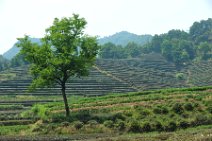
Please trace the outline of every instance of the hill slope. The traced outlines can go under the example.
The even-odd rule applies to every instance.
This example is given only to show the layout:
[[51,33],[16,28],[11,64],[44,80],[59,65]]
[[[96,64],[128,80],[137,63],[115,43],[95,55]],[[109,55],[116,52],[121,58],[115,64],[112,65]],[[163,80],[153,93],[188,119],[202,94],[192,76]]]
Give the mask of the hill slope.
[[[16,42],[13,46],[13,47],[3,54],[3,57],[10,60],[11,59],[17,54],[18,54],[20,50],[16,45]],[[30,38],[32,42],[36,43],[40,43],[40,39],[38,38]]]
[[135,42],[137,44],[142,45],[146,43],[151,41],[152,37],[151,35],[138,35],[131,33],[130,33],[126,31],[122,31],[110,36],[102,38],[99,39],[99,43],[102,44],[104,44],[110,42],[116,45],[120,45],[124,46],[128,44],[130,42]]
[[[100,59],[96,61],[96,65],[90,70],[90,74],[88,77],[78,78],[71,78],[67,85],[67,94],[76,95],[85,95],[89,96],[100,95],[104,95],[108,93],[118,93],[133,92],[143,90],[148,90],[166,88],[175,88],[197,86],[207,86],[212,85],[212,61],[208,61],[197,63],[190,64],[179,69],[172,63],[166,61],[161,55],[157,54],[149,54],[140,59],[122,59],[118,60],[108,59]],[[26,95],[27,86],[31,83],[31,77],[27,73],[27,67],[23,67],[15,68],[7,71],[1,72],[0,77],[5,81],[0,81],[0,95]],[[48,88],[29,93],[35,95],[56,95],[60,94],[60,88],[61,87],[57,86],[52,88]]]

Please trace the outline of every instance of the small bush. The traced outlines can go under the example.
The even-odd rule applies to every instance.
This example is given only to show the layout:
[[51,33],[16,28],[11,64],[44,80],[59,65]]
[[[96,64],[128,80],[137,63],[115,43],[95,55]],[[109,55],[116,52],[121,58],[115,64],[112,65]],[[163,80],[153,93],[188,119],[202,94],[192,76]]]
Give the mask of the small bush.
[[86,123],[91,127],[96,127],[94,126],[98,125],[98,122],[95,120],[91,120]]
[[206,115],[198,114],[195,118],[194,123],[193,121],[193,126],[202,125],[208,124],[210,121]]
[[156,121],[155,126],[155,130],[158,131],[163,131],[164,129],[164,128],[161,122],[160,121]]
[[67,127],[71,124],[69,122],[65,121],[60,124],[64,127]]
[[209,108],[208,106],[206,110],[210,113],[212,114],[212,106],[209,106]]
[[66,116],[63,114],[54,114],[51,116],[51,120],[53,123],[57,123],[61,122],[66,121]]
[[182,104],[178,103],[175,103],[172,108],[172,109],[175,113],[179,114],[183,113],[184,109],[183,110]]
[[111,120],[115,121],[119,119],[121,120],[125,120],[126,118],[123,113],[118,113],[114,114],[111,118]]
[[188,103],[184,104],[184,109],[188,111],[193,111],[194,107],[192,104],[193,103]]
[[177,129],[177,125],[174,121],[170,121],[168,124],[167,126],[166,124],[165,130],[168,131],[175,131]]
[[49,111],[47,107],[44,106],[46,105],[42,105],[36,104],[38,105],[34,105],[31,110],[32,112],[33,117],[37,117],[43,120],[44,120],[48,119]]
[[150,111],[146,109],[143,109],[140,111],[139,112],[141,116],[146,116],[150,115],[151,112]]
[[125,122],[121,120],[117,120],[115,124],[115,128],[119,130],[119,131],[123,131],[124,130],[126,126],[125,127]]
[[84,125],[84,123],[80,121],[75,121],[74,123],[74,127],[78,130],[82,128]]
[[113,121],[109,120],[107,120],[103,123],[105,127],[112,128],[114,127]]
[[180,80],[184,80],[185,79],[185,75],[182,73],[177,73],[175,77],[176,77],[176,79]]
[[155,107],[153,110],[154,113],[157,114],[167,114],[169,112],[167,108],[168,107]]
[[179,127],[184,129],[189,127],[189,122],[187,121],[180,121],[179,123]]
[[142,131],[144,132],[148,132],[152,130],[151,126],[149,122],[144,122],[142,125]]
[[130,132],[134,132],[137,133],[141,131],[141,127],[140,123],[136,121],[132,121],[129,126],[129,130]]
[[79,120],[83,122],[86,122],[92,119],[92,117],[89,111],[87,110],[82,110],[84,111],[80,111],[76,113],[72,113],[72,114],[70,118],[72,120]]

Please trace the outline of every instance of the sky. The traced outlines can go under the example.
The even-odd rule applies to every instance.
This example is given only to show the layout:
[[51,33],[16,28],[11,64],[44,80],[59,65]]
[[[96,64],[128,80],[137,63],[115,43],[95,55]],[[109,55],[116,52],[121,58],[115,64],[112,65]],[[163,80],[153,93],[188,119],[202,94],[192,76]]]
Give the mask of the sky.
[[2,54],[11,48],[17,40],[17,38],[22,37],[25,35],[29,35],[32,37],[39,38],[43,37],[45,33],[45,29],[52,25],[54,18],[71,17],[73,13],[79,14],[80,16],[85,18],[88,23],[85,30],[85,33],[93,36],[105,37],[121,31],[126,31],[140,35],[146,34],[150,34],[152,35],[165,33],[172,29],[178,29],[186,31],[189,31],[189,27],[196,21],[205,20],[212,17],[212,0],[0,0],[0,54]]

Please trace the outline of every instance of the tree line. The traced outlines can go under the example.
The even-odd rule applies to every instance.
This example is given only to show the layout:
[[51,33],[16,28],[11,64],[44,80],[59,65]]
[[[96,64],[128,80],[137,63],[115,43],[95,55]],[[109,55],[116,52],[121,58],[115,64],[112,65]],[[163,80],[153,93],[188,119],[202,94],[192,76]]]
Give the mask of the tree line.
[[136,58],[140,57],[144,54],[147,54],[153,52],[159,53],[163,56],[169,61],[174,63],[177,65],[181,65],[189,62],[195,60],[211,60],[212,58],[212,19],[210,18],[207,20],[203,20],[199,22],[194,22],[192,26],[190,28],[189,32],[186,32],[182,30],[171,30],[167,33],[153,36],[153,40],[148,43],[144,45],[139,45],[135,43],[131,42],[126,45],[127,46],[116,45],[109,43],[102,45],[100,52],[99,57],[105,59],[119,59]]
[[[124,46],[120,45],[116,45],[109,42],[102,45],[98,55],[99,58],[106,59],[120,59],[139,58],[144,54],[148,54],[153,52],[162,54],[161,55],[169,61],[174,63],[177,65],[181,65],[192,61],[205,60],[212,60],[212,19],[211,18],[198,22],[194,22],[190,28],[188,33],[182,30],[171,30],[167,33],[153,36],[151,41],[144,45],[140,45],[133,42],[129,42],[128,44]],[[15,67],[24,65],[29,63],[23,58],[23,55],[18,54],[10,60],[5,59],[1,54],[0,59],[0,71],[4,70],[10,67]]]
[[12,67],[16,67],[21,66],[28,64],[29,64],[28,61],[25,60],[23,56],[24,55],[18,54],[10,60],[7,59],[2,56],[4,55],[0,55],[0,71],[2,71]]

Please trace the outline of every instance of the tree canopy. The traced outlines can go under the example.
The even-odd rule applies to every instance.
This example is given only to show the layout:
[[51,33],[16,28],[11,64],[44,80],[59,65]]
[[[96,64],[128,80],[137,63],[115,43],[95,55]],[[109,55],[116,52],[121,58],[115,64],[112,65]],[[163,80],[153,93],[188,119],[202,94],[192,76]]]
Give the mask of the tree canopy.
[[64,18],[60,19],[56,18],[54,20],[53,25],[46,29],[46,35],[42,39],[42,44],[32,43],[27,35],[26,37],[17,39],[21,41],[16,45],[21,48],[20,52],[24,57],[27,61],[31,63],[30,71],[33,76],[33,80],[30,88],[35,88],[39,87],[50,86],[57,84],[61,86],[62,95],[64,100],[66,115],[69,116],[69,108],[65,91],[66,89],[66,82],[70,77],[74,77],[87,76],[90,68],[94,62],[99,49],[96,39],[96,37],[85,35],[83,31],[87,23],[84,18],[80,18],[78,14],[73,14],[73,16],[69,18]]
[[194,22],[194,24],[190,27],[190,31],[186,32],[181,30],[175,30],[173,29],[164,34],[158,35],[153,36],[152,41],[144,45],[140,45],[135,43],[129,43],[125,46],[120,46],[110,43],[103,44],[100,52],[100,57],[106,59],[117,59],[136,58],[140,57],[143,54],[147,54],[153,52],[159,53],[169,61],[174,63],[179,66],[192,61],[195,60],[208,60],[212,59],[212,19],[209,18],[208,20],[203,20],[199,22]]

